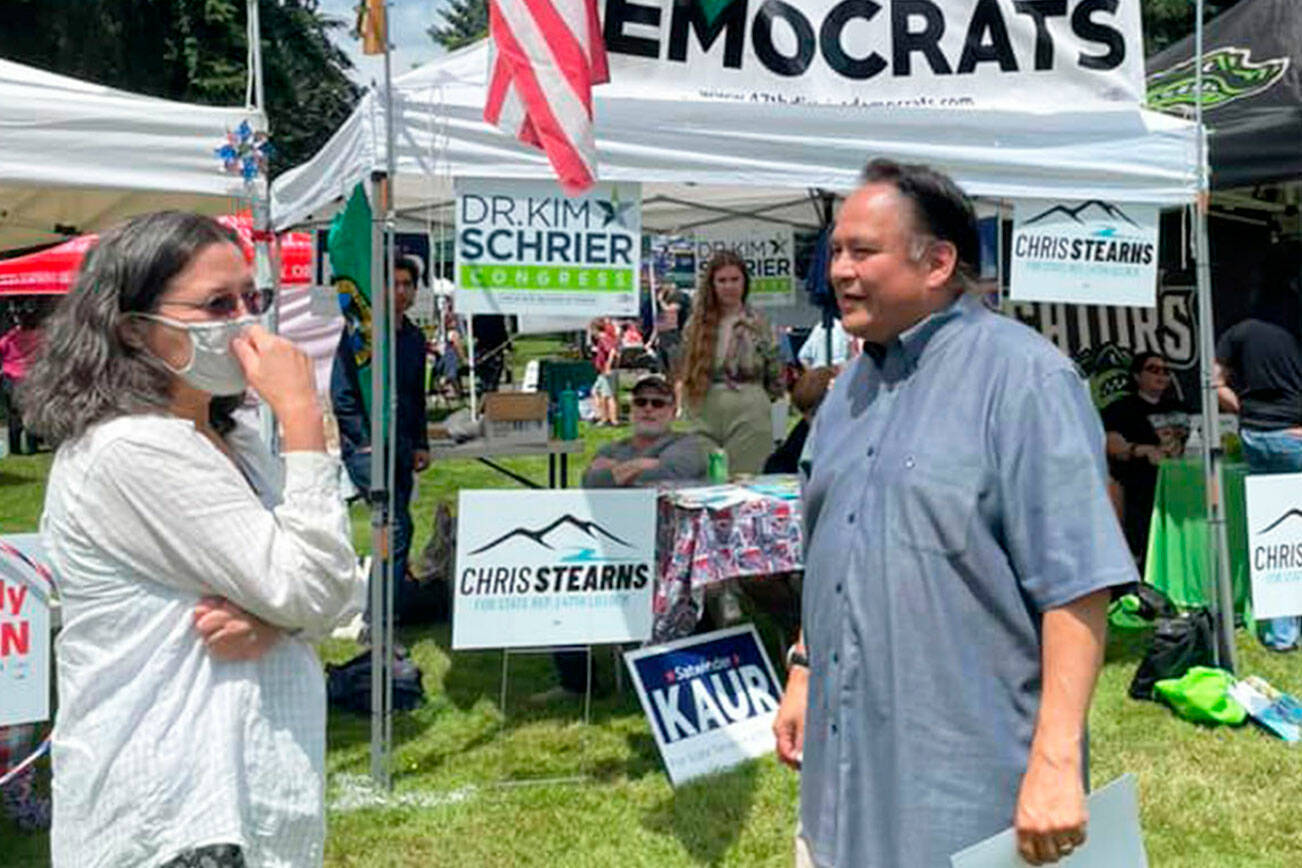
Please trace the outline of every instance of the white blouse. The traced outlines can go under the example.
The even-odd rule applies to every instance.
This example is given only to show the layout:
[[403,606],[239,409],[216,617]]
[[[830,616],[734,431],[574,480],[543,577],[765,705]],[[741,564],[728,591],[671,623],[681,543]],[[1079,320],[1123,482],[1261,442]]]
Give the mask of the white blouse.
[[[227,437],[238,468],[186,420],[160,414],[108,420],[58,450],[50,476],[40,529],[56,570],[64,622],[56,643],[58,707],[52,742],[53,796],[52,858],[54,866],[155,866],[187,849],[215,843],[239,844],[249,866],[320,865],[323,855],[325,704],[323,673],[308,638],[323,635],[360,606],[366,582],[356,571],[345,506],[338,494],[338,460],[320,452],[287,453],[280,468],[251,429],[239,427]],[[255,662],[220,662],[206,650],[192,622],[195,603],[204,595],[219,595],[290,632]]]

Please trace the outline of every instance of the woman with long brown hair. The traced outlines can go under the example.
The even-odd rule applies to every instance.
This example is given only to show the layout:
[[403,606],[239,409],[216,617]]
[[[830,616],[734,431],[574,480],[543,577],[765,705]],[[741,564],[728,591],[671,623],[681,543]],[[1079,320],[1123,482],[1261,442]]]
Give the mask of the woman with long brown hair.
[[731,250],[716,252],[706,267],[689,322],[681,373],[685,405],[700,431],[718,443],[727,453],[730,473],[758,473],[773,449],[771,402],[782,396],[778,350],[768,322],[747,304],[751,280],[744,260]]

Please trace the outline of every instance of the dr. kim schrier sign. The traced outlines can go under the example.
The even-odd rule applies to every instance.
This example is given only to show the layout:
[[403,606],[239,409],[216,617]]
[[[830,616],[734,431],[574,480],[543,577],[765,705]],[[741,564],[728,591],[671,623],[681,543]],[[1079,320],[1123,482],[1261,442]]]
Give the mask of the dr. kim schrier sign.
[[1251,475],[1245,478],[1245,488],[1250,572],[1252,588],[1252,614],[1255,619],[1302,615],[1302,477],[1302,473]]
[[731,250],[744,260],[750,275],[750,292],[747,303],[760,307],[791,306],[795,301],[794,236],[791,227],[754,221],[745,221],[700,228],[695,233],[695,256],[698,271],[703,274],[712,256],[721,250]]
[[1152,307],[1157,303],[1158,209],[1150,205],[1117,204],[1096,200],[1069,202],[1026,200],[1016,202],[1010,273],[1010,296],[1013,301],[1055,302],[1089,305]]
[[656,492],[652,490],[579,490],[519,493],[498,491],[461,491],[459,502],[453,633],[453,649],[567,646],[647,640],[650,636],[655,569]]
[[542,181],[464,178],[456,180],[455,304],[460,313],[541,314],[559,316],[636,316],[639,312],[638,270],[641,244],[640,185],[632,183],[599,183],[582,196],[567,198],[554,183]]

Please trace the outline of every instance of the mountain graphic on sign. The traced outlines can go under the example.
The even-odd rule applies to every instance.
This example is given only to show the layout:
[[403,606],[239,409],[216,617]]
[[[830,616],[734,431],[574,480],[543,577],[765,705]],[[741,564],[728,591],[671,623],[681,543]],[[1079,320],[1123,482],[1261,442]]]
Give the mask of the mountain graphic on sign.
[[1273,522],[1262,530],[1257,533],[1264,534],[1269,532],[1282,524],[1290,518],[1298,518],[1302,519],[1302,509],[1292,508],[1287,511]]
[[577,530],[590,539],[599,541],[603,537],[620,545],[632,548],[630,544],[594,522],[582,520],[567,513],[544,527],[538,529],[516,528],[487,544],[471,552],[472,556],[480,554],[515,539],[528,540],[548,550],[556,550],[557,546],[547,539],[556,532],[566,530]]
[[1089,200],[1073,208],[1060,205],[1055,206],[1025,221],[1024,226],[1030,225],[1057,215],[1066,216],[1075,222],[1083,224],[1090,220],[1113,219],[1122,220],[1139,229],[1139,226],[1120,209],[1109,203],[1098,200]]

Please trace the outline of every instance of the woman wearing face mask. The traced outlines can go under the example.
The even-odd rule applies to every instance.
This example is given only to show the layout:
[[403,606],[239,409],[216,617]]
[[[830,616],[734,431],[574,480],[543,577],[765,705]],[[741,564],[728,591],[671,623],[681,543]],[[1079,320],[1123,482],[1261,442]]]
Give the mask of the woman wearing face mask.
[[773,450],[771,403],[782,395],[778,349],[767,321],[746,304],[750,278],[744,261],[734,251],[717,252],[707,265],[688,326],[682,370],[684,399],[700,430],[726,450],[730,473],[758,473]]
[[[206,217],[168,212],[139,217],[105,234],[87,256],[75,283],[48,324],[47,341],[21,396],[32,428],[58,445],[40,527],[56,570],[64,617],[56,648],[59,708],[53,735],[53,820],[51,844],[53,865],[319,865],[322,859],[325,700],[322,673],[310,642],[352,611],[362,597],[338,486],[337,462],[327,454],[309,359],[256,323],[270,305],[269,291],[255,290],[249,269],[230,232]],[[272,459],[254,431],[235,425],[230,415],[250,385],[274,411],[283,433],[283,466]]]

